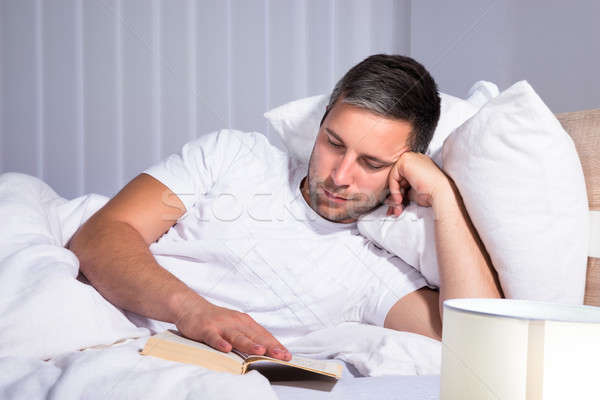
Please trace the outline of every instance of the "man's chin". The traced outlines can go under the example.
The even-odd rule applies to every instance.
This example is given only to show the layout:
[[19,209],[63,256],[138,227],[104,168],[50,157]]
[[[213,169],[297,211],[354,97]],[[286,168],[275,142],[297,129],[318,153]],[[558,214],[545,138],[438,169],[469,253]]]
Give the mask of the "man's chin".
[[356,221],[360,216],[366,214],[378,206],[372,207],[366,210],[362,209],[360,210],[356,209],[351,211],[346,207],[341,207],[338,205],[334,205],[332,206],[327,203],[321,204],[318,208],[318,214],[322,217],[333,222],[348,223]]
[[341,215],[337,214],[339,215],[321,215],[323,218],[336,223],[351,223],[356,221],[356,218],[352,218],[349,216],[345,215]]

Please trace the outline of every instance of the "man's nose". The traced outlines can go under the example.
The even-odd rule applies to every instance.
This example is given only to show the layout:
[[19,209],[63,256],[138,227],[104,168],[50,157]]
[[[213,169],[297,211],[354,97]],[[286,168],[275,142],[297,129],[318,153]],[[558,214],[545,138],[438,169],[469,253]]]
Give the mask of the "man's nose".
[[332,173],[332,177],[333,183],[337,186],[349,186],[352,182],[352,177],[353,161],[351,155],[346,153],[337,163]]

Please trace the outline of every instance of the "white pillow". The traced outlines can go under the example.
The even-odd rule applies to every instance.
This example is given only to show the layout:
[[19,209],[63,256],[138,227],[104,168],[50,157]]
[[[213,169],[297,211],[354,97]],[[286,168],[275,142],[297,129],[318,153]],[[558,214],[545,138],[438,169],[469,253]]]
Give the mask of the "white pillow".
[[[519,82],[498,97],[498,88],[492,83],[480,80],[471,87],[467,101],[475,110],[484,105],[483,110],[461,125],[470,116],[452,115],[452,97],[442,96],[442,114],[427,154],[454,179],[464,199],[468,212],[486,247],[498,272],[506,297],[582,304],[584,292],[588,241],[587,197],[579,159],[571,139],[551,112],[526,82]],[[411,203],[399,217],[386,217],[386,205],[358,218],[358,228],[361,233],[419,270],[431,287],[439,287],[432,210]],[[303,108],[296,108],[294,102],[277,108],[287,113],[271,113],[271,124],[284,130],[277,132],[283,137],[302,137],[305,143],[304,151],[290,145],[292,154],[307,160],[323,113],[315,113],[309,98],[304,100]],[[541,164],[558,179],[551,182],[537,180],[535,176],[522,173]],[[513,178],[523,197],[503,202],[508,196],[506,186],[495,186],[497,180],[510,184]],[[561,229],[536,230],[539,223],[549,224],[552,217]],[[462,126],[448,138],[446,123],[453,129]],[[459,102],[458,110],[469,110],[469,106]],[[478,134],[485,118],[485,135]],[[320,100],[324,111],[327,100],[323,95]],[[303,110],[313,110],[311,120]],[[540,143],[545,143],[550,149],[539,149]],[[284,115],[289,119],[285,124],[279,121]],[[552,211],[550,218],[542,213],[548,210]],[[471,146],[479,146],[473,154]],[[304,129],[294,133],[293,128]],[[529,215],[526,210],[538,212]],[[319,103],[312,98],[312,105]]]
[[310,156],[319,128],[319,124],[325,112],[329,97],[328,95],[322,94],[293,101],[282,105],[268,111],[264,115],[274,130],[280,137],[286,146],[289,153],[296,159],[301,160],[308,164]]
[[[307,165],[319,128],[319,124],[325,112],[329,99],[329,95],[322,94],[293,101],[282,105],[268,111],[264,115],[286,146],[290,154],[295,158],[304,161]],[[477,110],[480,99],[497,93],[498,89],[492,82],[480,81],[473,85],[469,94],[470,98],[465,100],[440,92],[441,103],[440,118],[429,147],[426,153],[437,162],[441,162],[441,156],[440,152],[443,142],[452,130],[474,114]]]
[[484,105],[477,114],[454,131],[445,142],[442,151],[444,169],[457,185],[471,219],[491,257],[492,262],[498,273],[506,297],[514,298],[582,304],[585,290],[588,235],[588,204],[583,172],[573,141],[553,114],[526,81],[521,80]]
[[[387,206],[383,205],[370,213],[360,217],[357,225],[361,234],[402,259],[421,272],[431,287],[439,287],[439,282],[435,244],[432,240],[434,233],[430,209],[410,204],[398,218],[386,217]],[[302,160],[307,164],[316,138],[320,123],[329,99],[329,95],[319,95],[293,101],[268,111],[264,115],[287,147],[289,152],[294,158]],[[441,149],[445,140],[452,131],[477,112],[482,103],[498,94],[497,85],[487,81],[478,81],[471,88],[466,100],[440,92],[441,103],[440,118],[426,154],[430,156],[436,164],[442,167]]]
[[491,99],[499,95],[499,90],[497,86],[493,83],[488,81],[481,80],[474,83],[468,92],[467,96],[467,101],[479,109],[480,108]]

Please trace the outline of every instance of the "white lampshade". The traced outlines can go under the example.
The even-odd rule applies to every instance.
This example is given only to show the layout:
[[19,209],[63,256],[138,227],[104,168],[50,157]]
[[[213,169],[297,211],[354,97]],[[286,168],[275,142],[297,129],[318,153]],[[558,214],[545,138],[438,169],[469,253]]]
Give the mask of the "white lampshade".
[[452,299],[444,301],[443,322],[441,383],[440,400],[499,400],[600,399],[600,307],[505,299]]

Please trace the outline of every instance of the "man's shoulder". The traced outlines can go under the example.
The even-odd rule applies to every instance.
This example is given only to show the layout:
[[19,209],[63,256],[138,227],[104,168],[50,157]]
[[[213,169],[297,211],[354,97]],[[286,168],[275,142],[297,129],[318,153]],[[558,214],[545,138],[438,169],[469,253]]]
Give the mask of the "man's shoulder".
[[190,141],[184,145],[192,150],[200,148],[215,150],[221,150],[230,154],[242,155],[252,153],[259,153],[263,156],[274,156],[278,157],[287,156],[286,152],[272,144],[264,134],[256,131],[244,131],[236,129],[223,128],[202,135]]
[[220,185],[226,185],[235,181],[238,185],[240,180],[256,184],[260,183],[269,184],[280,177],[291,179],[290,175],[295,169],[295,159],[285,151],[272,144],[264,134],[256,131],[245,131],[234,129],[221,129],[203,135],[187,143],[184,151],[189,159],[194,160],[192,165],[203,165],[210,163],[210,167],[214,172],[214,177],[218,176],[221,180]]

